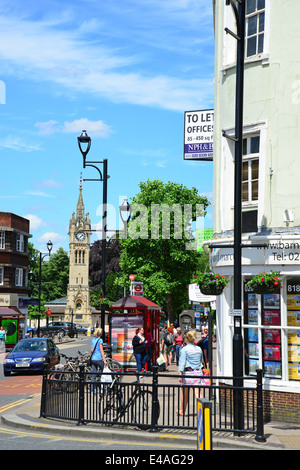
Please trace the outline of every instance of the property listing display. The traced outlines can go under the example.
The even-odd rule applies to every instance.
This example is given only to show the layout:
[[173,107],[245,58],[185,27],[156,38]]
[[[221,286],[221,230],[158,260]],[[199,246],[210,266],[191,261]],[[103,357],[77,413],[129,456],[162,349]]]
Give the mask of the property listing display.
[[282,378],[282,372],[281,329],[276,327],[281,327],[280,294],[278,288],[278,293],[267,294],[257,294],[249,291],[251,288],[245,286],[244,299],[244,323],[248,326],[244,330],[245,353],[246,359],[245,370],[247,375],[256,375],[256,371],[259,367],[260,347],[265,377],[274,378]]
[[300,278],[299,281],[287,281],[287,322],[288,330],[287,334],[288,340],[288,376],[290,380],[300,380]]
[[133,352],[132,340],[135,335],[136,328],[144,325],[144,319],[143,315],[132,315],[124,314],[126,315],[117,314],[115,315],[111,315],[110,329],[112,352],[112,358],[117,361],[124,366],[135,366],[136,361]]

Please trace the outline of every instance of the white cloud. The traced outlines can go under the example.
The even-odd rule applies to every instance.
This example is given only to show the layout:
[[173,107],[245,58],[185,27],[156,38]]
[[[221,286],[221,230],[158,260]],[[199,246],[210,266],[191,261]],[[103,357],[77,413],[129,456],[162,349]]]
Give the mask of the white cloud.
[[92,137],[100,137],[104,138],[108,136],[112,131],[110,127],[101,120],[97,121],[91,121],[86,118],[81,118],[71,122],[65,121],[62,126],[56,121],[51,120],[46,122],[38,122],[34,125],[39,128],[39,133],[42,134],[65,133],[81,133],[83,129],[87,130],[88,134]]
[[39,237],[38,241],[41,243],[48,242],[50,239],[52,243],[57,243],[64,242],[67,238],[67,237],[58,233],[54,232],[46,232],[41,236]]
[[46,222],[37,216],[33,214],[27,214],[22,216],[30,221],[30,230],[37,230],[47,225]]
[[[2,73],[28,78],[37,82],[53,82],[70,90],[102,97],[118,103],[130,103],[182,111],[194,107],[196,102],[198,107],[206,105],[208,100],[213,100],[213,70],[210,76],[206,71],[205,64],[197,66],[199,55],[195,58],[191,52],[190,63],[195,73],[184,73],[183,67],[175,66],[174,58],[163,67],[155,56],[158,47],[173,52],[185,42],[187,51],[193,47],[184,33],[189,31],[186,26],[177,35],[176,26],[182,27],[183,22],[194,15],[193,30],[193,41],[200,38],[199,23],[204,27],[202,12],[211,12],[211,6],[205,6],[206,2],[179,0],[175,5],[171,2],[143,2],[143,5],[128,1],[124,9],[114,5],[101,7],[107,15],[99,24],[99,29],[86,17],[84,29],[70,21],[77,19],[59,14],[56,19],[35,21],[14,16],[0,16],[0,44],[6,44],[0,50],[0,58],[2,65]],[[45,133],[53,131],[57,124],[54,120],[49,122],[39,129]],[[135,26],[135,45],[131,42],[129,26]],[[129,24],[119,28],[113,21],[129,20]],[[112,33],[112,24],[117,34],[118,43]],[[68,132],[69,123],[65,123],[62,131]],[[94,4],[95,13],[100,13]],[[86,28],[90,28],[89,34],[85,33]],[[111,41],[109,46],[105,44],[107,40]],[[139,8],[137,14],[133,7]],[[164,31],[167,24],[168,34]],[[206,54],[204,45],[202,53]],[[195,50],[200,47],[194,44]],[[209,40],[213,45],[213,37]],[[201,14],[201,18],[194,18]],[[173,36],[176,32],[176,41]]]
[[29,195],[41,197],[51,198],[55,198],[56,196],[45,193],[41,191],[27,191],[26,194]]
[[17,137],[10,135],[0,141],[0,148],[2,148],[25,152],[39,151],[41,146],[37,145],[28,144],[21,139]]

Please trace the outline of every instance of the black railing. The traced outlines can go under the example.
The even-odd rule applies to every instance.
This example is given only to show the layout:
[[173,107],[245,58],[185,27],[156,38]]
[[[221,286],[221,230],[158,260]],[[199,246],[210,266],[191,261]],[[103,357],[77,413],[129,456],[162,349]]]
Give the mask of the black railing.
[[[178,411],[181,407],[182,387],[179,381],[180,375],[164,374],[159,373],[156,366],[151,374],[143,374],[116,372],[111,372],[112,383],[106,383],[99,381],[101,374],[94,374],[95,381],[91,381],[91,373],[85,372],[84,366],[80,366],[77,372],[71,371],[67,373],[50,370],[44,368],[40,417],[50,417],[76,421],[78,425],[86,423],[97,423],[105,425],[135,426],[153,431],[160,429],[197,429],[197,397],[203,397],[209,399],[212,404],[212,430],[238,434],[255,434],[257,441],[264,441],[262,378],[262,371],[258,369],[256,377],[243,377],[243,382],[248,386],[234,387],[232,377],[206,377],[206,385],[196,386],[188,386],[188,400],[186,409],[182,417]],[[237,391],[244,396],[244,417],[241,429],[234,429],[234,395]],[[103,379],[107,374],[102,374]]]

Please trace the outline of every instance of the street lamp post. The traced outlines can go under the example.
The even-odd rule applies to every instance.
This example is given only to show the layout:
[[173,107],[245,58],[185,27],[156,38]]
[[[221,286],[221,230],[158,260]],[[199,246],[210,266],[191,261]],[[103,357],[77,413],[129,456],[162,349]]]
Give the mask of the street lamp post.
[[[40,252],[39,261],[39,308],[38,327],[38,336],[40,333],[40,325],[41,307],[41,280],[42,264],[42,260],[47,256],[49,256],[50,258],[52,247],[53,249],[53,243],[49,240],[47,243],[47,245],[48,253],[44,253]],[[47,324],[48,326],[48,315],[46,319]]]
[[[98,181],[103,182],[103,207],[102,230],[102,275],[101,282],[102,296],[105,297],[106,289],[106,239],[107,225],[106,227],[107,219],[107,181],[109,177],[107,173],[108,165],[107,159],[103,159],[103,161],[87,161],[86,158],[91,146],[91,139],[87,134],[86,130],[83,130],[81,135],[77,138],[80,151],[83,157],[83,168],[86,168],[87,166],[95,168],[98,171],[100,178],[94,179],[83,179],[83,181]],[[101,327],[104,333],[105,323],[104,308],[101,311]],[[103,174],[97,165],[95,164],[103,164]]]

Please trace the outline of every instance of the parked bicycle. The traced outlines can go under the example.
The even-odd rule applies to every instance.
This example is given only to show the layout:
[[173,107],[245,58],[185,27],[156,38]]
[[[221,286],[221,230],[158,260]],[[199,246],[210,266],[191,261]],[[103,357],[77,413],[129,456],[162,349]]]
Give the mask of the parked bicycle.
[[[122,384],[118,374],[113,374],[113,380],[111,384],[102,384],[102,392],[99,396],[99,411],[100,419],[106,422],[106,424],[114,424],[120,422],[125,422],[129,424],[133,424],[142,429],[146,429],[151,427],[152,411],[152,391],[148,390],[148,387],[139,381],[134,382],[130,384]],[[159,401],[157,404],[154,418],[157,422],[160,414]]]

